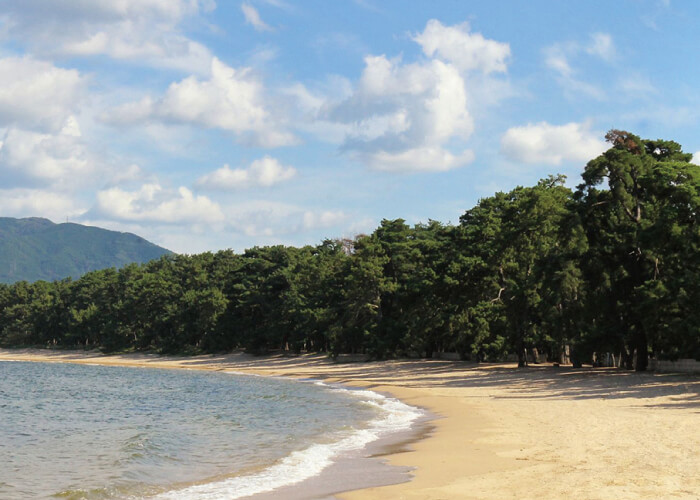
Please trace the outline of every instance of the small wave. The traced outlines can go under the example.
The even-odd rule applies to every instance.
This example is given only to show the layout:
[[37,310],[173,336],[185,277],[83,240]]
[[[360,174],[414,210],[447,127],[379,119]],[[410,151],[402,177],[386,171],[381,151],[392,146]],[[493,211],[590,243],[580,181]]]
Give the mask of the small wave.
[[283,377],[267,376],[254,373],[234,370],[223,370],[223,373],[241,376],[255,377],[276,378],[281,378]]
[[326,444],[314,444],[303,450],[294,452],[270,467],[255,474],[235,477],[221,481],[196,485],[177,490],[170,491],[156,496],[155,500],[213,500],[222,498],[235,499],[261,493],[272,491],[284,486],[293,485],[318,475],[340,455],[344,453],[359,450],[387,434],[408,430],[416,419],[425,414],[419,409],[405,404],[398,400],[367,390],[351,389],[316,381],[309,381],[335,391],[347,393],[378,409],[381,415],[370,421],[367,428],[350,430],[339,434],[336,441]]

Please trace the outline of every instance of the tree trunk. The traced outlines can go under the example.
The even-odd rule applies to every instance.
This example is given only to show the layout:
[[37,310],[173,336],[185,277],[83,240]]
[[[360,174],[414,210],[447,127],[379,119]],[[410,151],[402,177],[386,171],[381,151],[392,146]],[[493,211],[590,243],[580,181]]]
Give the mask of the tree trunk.
[[626,347],[622,352],[621,354],[622,358],[622,363],[625,369],[629,370],[633,370],[634,368],[634,352],[630,352]]
[[517,354],[518,352],[518,366],[519,368],[528,366],[527,351],[523,338],[524,334],[521,334],[521,338],[518,341]]
[[640,326],[635,333],[635,342],[636,356],[635,371],[646,371],[648,366],[648,343],[646,334]]
[[526,329],[529,322],[529,316],[526,308],[522,316],[522,321],[518,330],[518,337],[516,345],[517,350],[518,354],[518,367],[527,367],[528,365],[527,349],[525,344],[526,334]]

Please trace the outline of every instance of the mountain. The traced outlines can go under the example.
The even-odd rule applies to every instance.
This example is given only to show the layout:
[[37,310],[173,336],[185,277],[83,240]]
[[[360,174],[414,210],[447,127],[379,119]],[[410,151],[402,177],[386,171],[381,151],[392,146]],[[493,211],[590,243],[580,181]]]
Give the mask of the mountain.
[[172,252],[131,233],[125,233],[71,223],[56,224],[44,218],[28,218],[20,219],[0,217],[0,283],[10,283],[22,280],[32,281],[43,280],[51,281],[71,277],[75,280],[89,271],[112,267],[121,267],[129,263],[142,263]]

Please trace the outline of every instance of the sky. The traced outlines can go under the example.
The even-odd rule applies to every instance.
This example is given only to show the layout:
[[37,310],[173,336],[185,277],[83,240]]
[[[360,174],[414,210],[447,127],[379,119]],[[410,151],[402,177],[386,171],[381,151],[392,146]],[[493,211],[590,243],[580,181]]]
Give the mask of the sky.
[[675,140],[700,160],[700,2],[692,0],[546,1],[414,0],[0,0],[0,217],[46,217],[58,223],[68,221],[134,233],[180,254],[278,244],[297,246],[372,232],[383,219],[404,218],[410,225],[431,220],[454,223],[481,198],[561,172],[575,188],[585,163],[605,150],[604,133],[613,128],[628,130],[644,138]]

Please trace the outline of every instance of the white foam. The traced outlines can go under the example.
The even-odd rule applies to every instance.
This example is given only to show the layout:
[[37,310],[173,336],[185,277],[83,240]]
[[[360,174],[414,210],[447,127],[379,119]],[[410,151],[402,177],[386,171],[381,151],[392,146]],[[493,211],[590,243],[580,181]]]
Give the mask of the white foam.
[[355,396],[367,404],[375,407],[380,410],[380,416],[369,423],[366,429],[356,429],[339,434],[336,441],[326,444],[314,444],[303,450],[294,452],[274,465],[256,474],[236,477],[221,481],[192,486],[183,489],[170,491],[156,496],[156,500],[204,500],[235,499],[261,493],[272,491],[281,487],[299,483],[319,474],[341,454],[361,449],[370,443],[389,433],[408,430],[413,422],[424,414],[420,409],[407,405],[396,399],[387,397],[371,391],[349,389],[338,386],[332,386],[319,382],[313,382],[336,391],[340,391]]
[[240,371],[232,370],[224,370],[223,373],[242,376],[257,377],[262,377],[262,375],[257,374],[253,373]]

